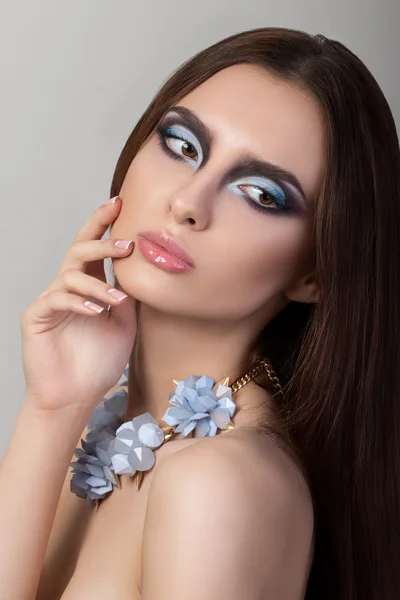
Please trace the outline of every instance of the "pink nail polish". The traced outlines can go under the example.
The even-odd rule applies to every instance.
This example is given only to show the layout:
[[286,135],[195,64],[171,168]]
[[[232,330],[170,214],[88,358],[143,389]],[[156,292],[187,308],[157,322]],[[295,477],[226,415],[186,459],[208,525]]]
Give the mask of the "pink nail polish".
[[101,206],[108,206],[110,204],[115,204],[118,197],[119,196],[114,196],[116,197],[111,198],[105,203]]
[[89,301],[85,301],[84,304],[86,307],[99,313],[100,313],[105,309],[94,303]]
[[133,242],[132,240],[118,240],[115,242],[115,246],[119,248],[125,249],[125,250],[129,248],[130,244],[134,243]]

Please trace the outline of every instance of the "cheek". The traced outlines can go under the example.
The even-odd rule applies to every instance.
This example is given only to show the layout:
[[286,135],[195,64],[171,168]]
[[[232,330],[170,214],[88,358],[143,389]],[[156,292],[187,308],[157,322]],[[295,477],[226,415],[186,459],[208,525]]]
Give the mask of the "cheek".
[[165,185],[171,186],[171,182],[177,183],[180,173],[182,173],[182,164],[171,159],[160,147],[154,137],[141,149],[132,161],[125,178],[123,186],[128,194],[133,190],[140,192],[147,197],[157,196],[157,190],[163,190]]
[[219,290],[214,296],[213,304],[215,312],[233,311],[236,317],[244,316],[262,307],[288,287],[299,272],[310,243],[310,232],[307,223],[300,218],[278,218],[259,215],[255,220],[250,218],[242,220],[237,236],[230,234],[219,238],[217,254],[218,260],[210,261],[202,275],[204,295],[211,295],[213,290]]
[[152,152],[151,157],[149,155],[149,147],[145,147],[133,160],[128,170],[123,183],[121,187],[120,194],[122,198],[122,206],[119,214],[112,227],[112,233],[113,237],[120,237],[133,236],[143,228],[147,228],[152,225],[156,226],[158,223],[149,223],[149,215],[156,214],[152,212],[157,208],[160,213],[160,196],[165,188],[162,178],[162,174],[165,173],[165,167],[160,166],[160,158]]

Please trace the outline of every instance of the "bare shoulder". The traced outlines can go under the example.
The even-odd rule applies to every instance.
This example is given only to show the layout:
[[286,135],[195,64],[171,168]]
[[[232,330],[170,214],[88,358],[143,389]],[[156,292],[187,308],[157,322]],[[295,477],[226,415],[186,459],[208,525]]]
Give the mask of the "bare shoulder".
[[[201,440],[167,456],[154,474],[149,493],[143,540],[142,588],[149,600],[160,597],[178,600],[182,597],[231,599],[272,597],[298,600],[303,597],[310,564],[314,523],[312,502],[306,482],[292,460],[273,440],[255,433],[239,431]],[[199,583],[192,589],[195,580]]]

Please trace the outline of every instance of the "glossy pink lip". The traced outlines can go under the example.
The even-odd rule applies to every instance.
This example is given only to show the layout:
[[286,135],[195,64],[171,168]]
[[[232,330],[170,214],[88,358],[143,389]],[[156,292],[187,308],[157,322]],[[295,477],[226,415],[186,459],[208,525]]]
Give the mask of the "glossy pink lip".
[[195,268],[194,260],[186,250],[180,241],[176,238],[162,231],[152,230],[138,233],[138,245],[141,252],[146,259],[163,269],[175,272],[180,272],[190,270]]

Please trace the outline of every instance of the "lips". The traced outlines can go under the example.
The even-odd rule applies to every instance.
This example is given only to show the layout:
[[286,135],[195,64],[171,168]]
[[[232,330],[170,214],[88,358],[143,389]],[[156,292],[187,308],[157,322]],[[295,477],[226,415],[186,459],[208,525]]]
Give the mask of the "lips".
[[154,230],[148,230],[138,234],[138,237],[158,245],[170,254],[187,263],[190,267],[195,268],[195,264],[193,259],[180,241],[171,235],[162,231]]

